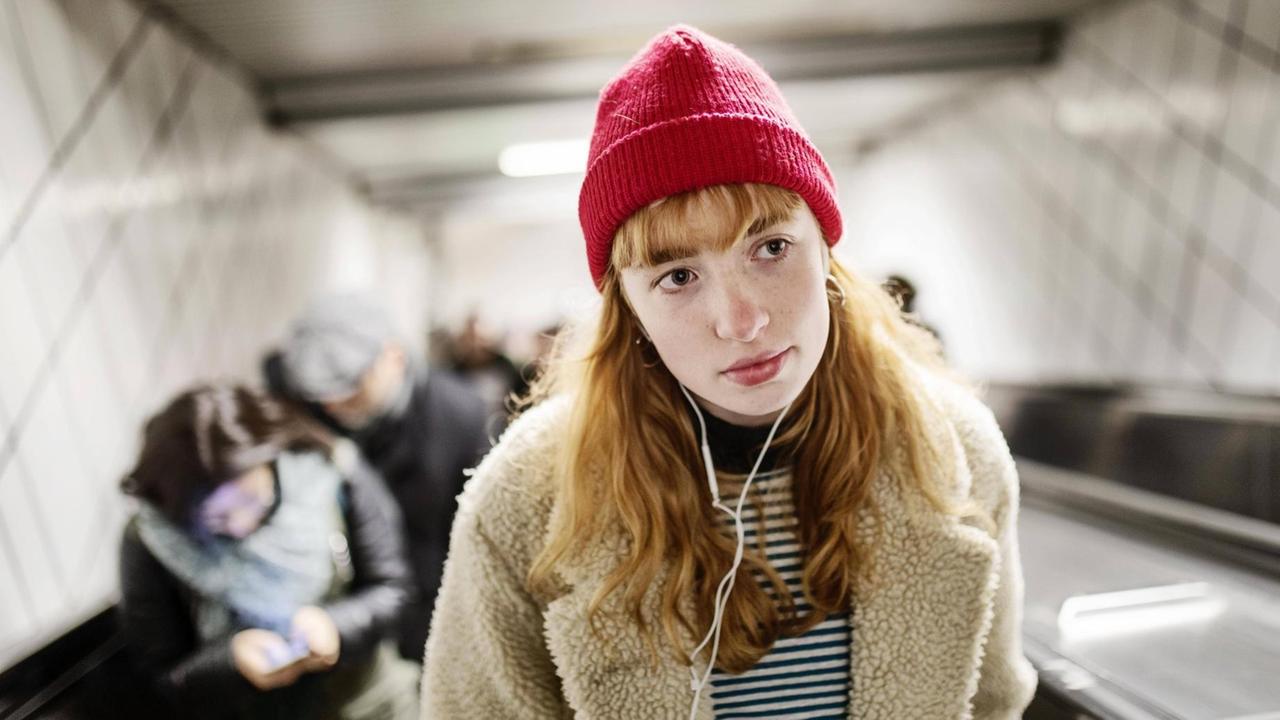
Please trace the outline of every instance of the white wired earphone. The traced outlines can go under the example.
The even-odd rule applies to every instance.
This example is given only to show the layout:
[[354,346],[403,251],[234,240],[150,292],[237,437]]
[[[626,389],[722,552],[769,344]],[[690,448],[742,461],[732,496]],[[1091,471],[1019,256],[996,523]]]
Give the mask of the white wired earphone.
[[[784,407],[772,426],[763,447],[743,485],[735,510],[730,510],[721,500],[713,462],[709,446],[705,421],[698,405],[685,387],[680,383],[679,388],[692,407],[699,422],[701,439],[701,453],[714,507],[724,511],[734,520],[737,543],[733,565],[719,584],[716,595],[716,606],[711,629],[690,655],[691,688],[695,693],[690,710],[690,720],[694,720],[701,695],[711,676],[718,650],[722,618],[739,567],[744,554],[745,538],[741,514],[750,486],[771,444],[777,430],[790,407],[790,402]],[[712,643],[710,660],[700,680],[693,666],[697,655],[708,643]]]

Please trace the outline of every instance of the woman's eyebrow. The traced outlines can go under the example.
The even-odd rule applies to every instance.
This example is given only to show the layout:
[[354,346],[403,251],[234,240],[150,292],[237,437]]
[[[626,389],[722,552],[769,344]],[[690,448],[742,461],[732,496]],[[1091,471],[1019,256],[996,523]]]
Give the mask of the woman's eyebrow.
[[788,221],[791,216],[790,212],[759,216],[749,226],[746,233],[747,237],[756,235]]
[[656,249],[651,252],[648,259],[653,267],[676,261],[684,260],[697,254],[694,249],[686,247],[668,247],[666,248]]

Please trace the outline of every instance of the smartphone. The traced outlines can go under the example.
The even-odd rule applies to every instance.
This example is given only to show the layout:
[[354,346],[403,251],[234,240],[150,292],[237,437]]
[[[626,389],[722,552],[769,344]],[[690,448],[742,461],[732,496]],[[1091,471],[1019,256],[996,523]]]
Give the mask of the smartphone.
[[271,647],[267,653],[268,667],[267,672],[275,672],[301,660],[309,655],[309,648],[304,637],[297,635],[289,637],[287,645]]

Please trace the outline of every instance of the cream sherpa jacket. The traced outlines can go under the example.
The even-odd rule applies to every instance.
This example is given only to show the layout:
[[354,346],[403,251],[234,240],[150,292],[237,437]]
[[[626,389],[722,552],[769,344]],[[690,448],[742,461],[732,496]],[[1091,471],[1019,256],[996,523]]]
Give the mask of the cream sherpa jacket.
[[[598,623],[604,643],[592,636],[585,619],[589,601],[625,544],[604,540],[562,573],[562,590],[554,597],[533,597],[525,590],[525,576],[543,541],[555,505],[550,476],[552,454],[565,425],[569,403],[555,399],[522,415],[508,430],[466,485],[452,532],[450,551],[426,649],[422,696],[423,720],[574,719],[578,720],[687,719],[693,698],[688,669],[669,658],[656,668],[636,627],[616,620],[608,601]],[[1016,536],[1018,481],[1009,450],[989,410],[967,390],[931,375],[920,382],[937,409],[928,427],[956,449],[954,468],[938,468],[958,497],[970,497],[994,519],[994,532],[930,511],[917,493],[901,491],[890,468],[882,471],[875,485],[885,523],[878,559],[880,582],[877,591],[853,604],[851,619],[853,644],[849,717],[870,720],[915,720],[1019,717],[1032,695],[1037,678],[1021,651],[1022,578]],[[715,717],[705,692],[696,717],[705,720]],[[650,591],[649,617],[655,617],[659,587]]]

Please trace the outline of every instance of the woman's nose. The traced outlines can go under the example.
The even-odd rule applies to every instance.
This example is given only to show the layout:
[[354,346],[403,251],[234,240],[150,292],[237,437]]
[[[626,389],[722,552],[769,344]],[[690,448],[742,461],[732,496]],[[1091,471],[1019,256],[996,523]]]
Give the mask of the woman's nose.
[[769,316],[757,299],[740,288],[729,287],[725,290],[718,305],[715,327],[717,336],[722,339],[745,343],[753,342],[769,321]]

